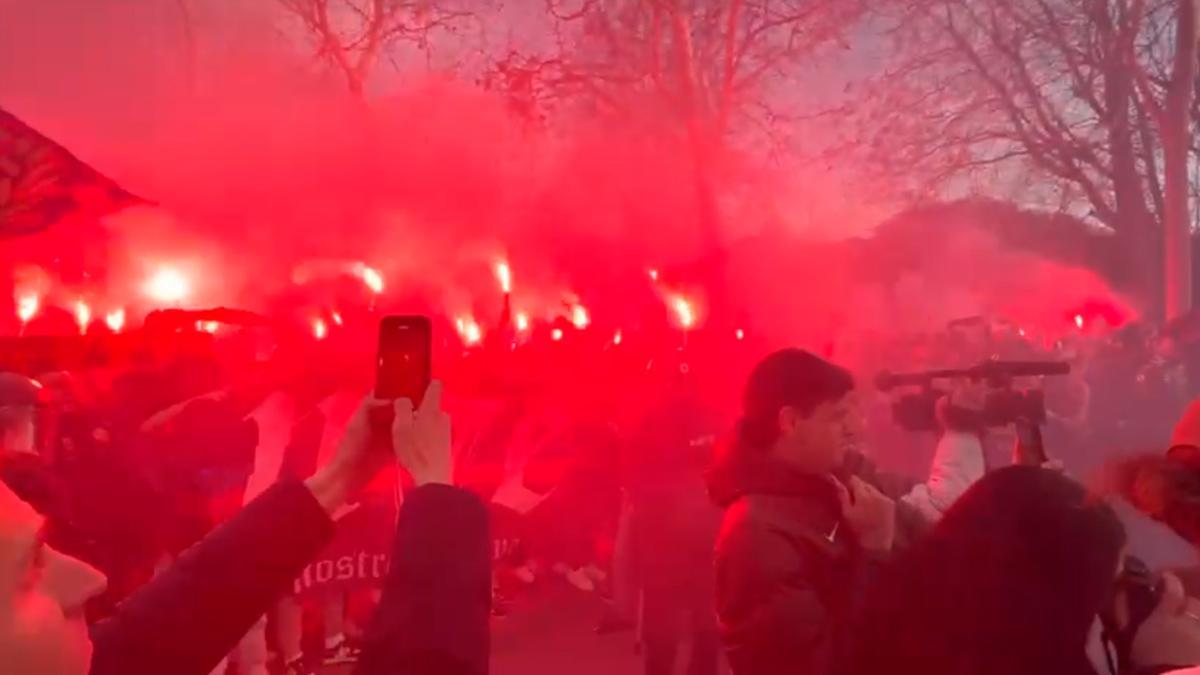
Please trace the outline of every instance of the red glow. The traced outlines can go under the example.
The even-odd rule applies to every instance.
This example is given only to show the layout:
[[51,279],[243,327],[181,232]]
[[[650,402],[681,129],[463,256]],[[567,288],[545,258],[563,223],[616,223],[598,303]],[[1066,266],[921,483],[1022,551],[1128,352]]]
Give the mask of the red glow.
[[335,311],[331,313],[331,317],[335,325],[339,326],[343,326],[343,320],[339,312]]
[[190,294],[190,285],[186,277],[176,269],[169,267],[165,267],[158,270],[147,282],[144,288],[145,294],[153,300],[167,304],[176,304],[184,300]]
[[119,333],[124,327],[126,319],[125,310],[123,309],[119,309],[109,312],[105,316],[105,323],[109,329],[115,333]]
[[482,342],[482,330],[478,323],[472,318],[464,318],[460,317],[456,322],[457,330],[465,344],[469,346],[475,346]]
[[501,261],[496,264],[496,276],[503,293],[508,294],[512,292],[512,277],[510,267],[506,261]]
[[694,308],[688,300],[681,296],[675,296],[670,300],[670,305],[675,317],[681,328],[688,330],[694,327],[696,322],[696,316]]
[[75,316],[76,322],[79,327],[81,333],[86,333],[91,319],[91,311],[89,307],[84,301],[80,300],[75,303]]
[[659,277],[659,270],[651,268],[648,272],[649,278],[653,281],[658,281]]
[[319,341],[325,339],[328,335],[328,325],[322,318],[315,318],[312,323],[313,334],[315,339]]
[[591,321],[587,309],[581,305],[576,305],[572,310],[572,316],[571,321],[576,328],[582,330],[588,327]]
[[1074,320],[1076,327],[1081,329],[1084,327],[1085,321],[1083,316],[1079,314],[1074,316]]
[[745,334],[744,330],[739,328],[735,331],[735,335],[736,339],[740,341],[745,339]]
[[213,334],[217,332],[219,328],[219,323],[215,321],[206,321],[202,322],[197,322],[197,330]]
[[622,331],[618,330],[615,334],[613,338],[613,345],[621,345],[623,339],[623,335]]
[[28,322],[38,313],[40,306],[40,301],[37,295],[30,294],[18,298],[17,303],[17,316],[23,324]]
[[383,277],[379,271],[363,263],[359,268],[360,275],[364,283],[373,293],[378,294],[382,293],[385,287]]
[[524,332],[528,330],[530,326],[530,320],[528,315],[523,312],[518,312],[515,316],[514,320],[516,329],[520,332]]
[[556,328],[552,330],[551,335],[552,340],[557,341],[562,341],[564,334],[561,329]]

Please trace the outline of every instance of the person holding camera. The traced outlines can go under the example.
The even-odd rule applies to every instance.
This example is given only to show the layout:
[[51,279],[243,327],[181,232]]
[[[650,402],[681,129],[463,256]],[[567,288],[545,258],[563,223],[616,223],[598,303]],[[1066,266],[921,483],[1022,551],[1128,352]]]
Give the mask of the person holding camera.
[[802,350],[789,349],[771,354],[752,371],[744,392],[743,409],[736,436],[709,471],[709,495],[725,511],[716,549],[716,600],[723,643],[735,675],[768,675],[776,673],[831,673],[851,642],[851,627],[865,589],[896,544],[929,526],[984,470],[977,436],[961,431],[947,432],[939,444],[932,480],[918,486],[876,474],[856,451],[862,426],[853,377],[844,369]]

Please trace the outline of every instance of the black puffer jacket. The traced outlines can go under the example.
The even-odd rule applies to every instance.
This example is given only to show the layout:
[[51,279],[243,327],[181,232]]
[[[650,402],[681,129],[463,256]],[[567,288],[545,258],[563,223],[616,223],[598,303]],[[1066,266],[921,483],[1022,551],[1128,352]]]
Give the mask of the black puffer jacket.
[[709,474],[709,492],[714,501],[726,509],[716,548],[717,605],[723,640],[735,675],[830,674],[847,642],[863,594],[880,565],[880,558],[861,549],[841,519],[840,508],[833,486],[823,477],[800,474],[759,452],[739,450],[725,453]]

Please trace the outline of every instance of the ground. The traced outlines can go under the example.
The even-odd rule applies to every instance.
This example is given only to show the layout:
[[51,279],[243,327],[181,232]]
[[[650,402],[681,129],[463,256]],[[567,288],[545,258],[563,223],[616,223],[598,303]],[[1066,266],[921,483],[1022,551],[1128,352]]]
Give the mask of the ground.
[[[556,580],[546,579],[516,600],[508,617],[493,620],[491,675],[635,675],[641,672],[641,661],[634,651],[634,639],[632,631],[601,637],[593,632],[602,607],[599,597],[578,591]],[[323,675],[349,675],[350,669],[328,669]]]

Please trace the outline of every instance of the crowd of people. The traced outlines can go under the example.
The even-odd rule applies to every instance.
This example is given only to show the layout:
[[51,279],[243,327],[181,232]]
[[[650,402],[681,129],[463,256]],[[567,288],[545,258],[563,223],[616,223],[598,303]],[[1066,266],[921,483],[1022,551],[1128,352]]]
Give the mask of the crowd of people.
[[[361,399],[370,384],[358,359],[277,358],[234,370],[190,347],[118,367],[0,374],[0,647],[4,673],[99,673],[306,673],[341,664],[363,673],[486,673],[491,623],[503,620],[525,588],[550,575],[607,600],[598,632],[626,632],[639,645],[647,675],[710,674],[1026,673],[1119,675],[1166,672],[1200,665],[1200,576],[1193,570],[1151,570],[1140,560],[1113,505],[1124,500],[1200,546],[1200,406],[1181,414],[1189,396],[1180,349],[1148,350],[1145,338],[1085,339],[1037,347],[973,325],[953,327],[934,355],[879,353],[903,366],[962,365],[987,357],[1070,360],[1073,375],[1044,382],[1049,463],[1032,461],[1019,440],[981,415],[991,382],[951,382],[935,403],[936,431],[926,437],[903,430],[890,418],[891,402],[831,358],[796,349],[777,350],[740,375],[740,402],[712,394],[719,379],[702,377],[707,361],[677,352],[572,396],[504,381],[466,386],[459,363],[445,391],[435,382],[417,411],[410,402]],[[1128,441],[1162,438],[1157,451],[1120,462],[1088,460]],[[896,457],[915,437],[928,451]],[[1002,459],[992,447],[1009,440]]]

